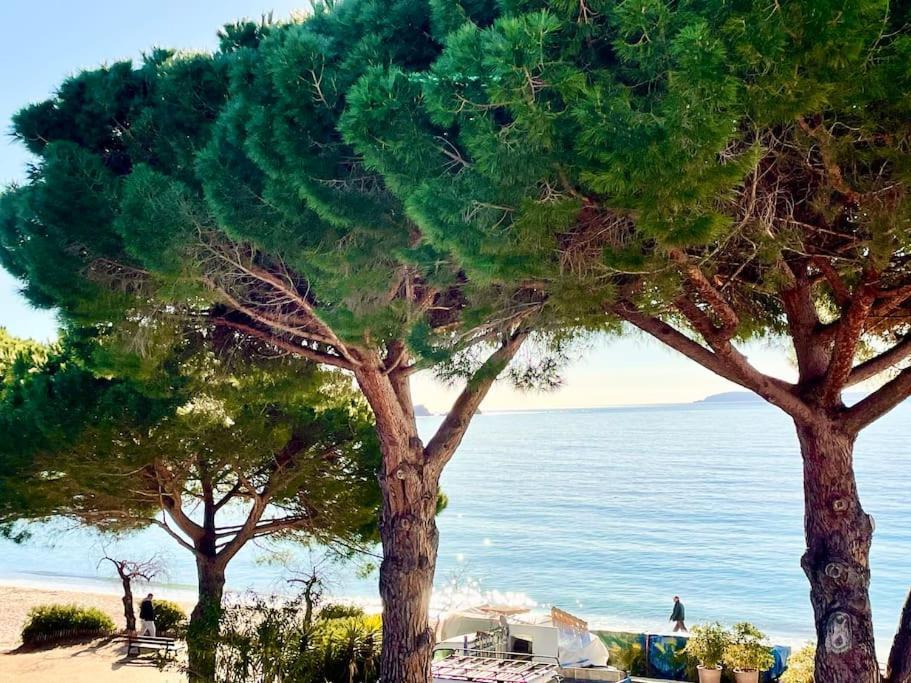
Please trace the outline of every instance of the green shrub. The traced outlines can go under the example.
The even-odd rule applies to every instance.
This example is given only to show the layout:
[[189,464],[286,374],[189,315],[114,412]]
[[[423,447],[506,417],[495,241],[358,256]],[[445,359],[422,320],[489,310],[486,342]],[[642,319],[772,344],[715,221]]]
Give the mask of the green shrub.
[[815,663],[816,648],[815,644],[809,643],[789,657],[786,670],[780,679],[780,683],[814,683]]
[[319,618],[327,620],[364,616],[365,612],[362,608],[355,605],[350,605],[334,603],[330,603],[319,609]]
[[343,681],[352,680],[368,682],[378,680],[378,662],[380,650],[382,622],[380,615],[364,615],[317,622],[313,640],[314,651],[320,656],[322,663],[319,672],[320,680],[333,681]]
[[185,635],[187,624],[187,614],[177,603],[167,600],[154,600],[156,634],[180,637]]
[[740,622],[733,626],[730,641],[724,651],[723,658],[724,664],[732,669],[765,671],[773,665],[774,659],[770,646],[762,632],[749,622]]
[[21,633],[23,644],[32,645],[45,644],[73,639],[78,639],[110,635],[116,630],[113,620],[99,609],[82,607],[75,605],[50,604],[33,607],[29,612]]
[[694,626],[684,651],[690,657],[707,668],[717,667],[721,664],[725,651],[731,640],[730,633],[721,623],[715,622],[713,623]]
[[304,622],[301,599],[288,602],[254,596],[250,603],[226,607],[222,614],[219,639],[215,645],[217,652],[217,682],[222,683],[237,683],[254,680],[263,683],[279,683],[284,680],[299,683],[324,683],[328,681],[356,681],[360,683],[374,683],[377,679],[377,666],[380,648],[381,617],[362,615],[325,619],[326,610],[319,611],[309,628]]

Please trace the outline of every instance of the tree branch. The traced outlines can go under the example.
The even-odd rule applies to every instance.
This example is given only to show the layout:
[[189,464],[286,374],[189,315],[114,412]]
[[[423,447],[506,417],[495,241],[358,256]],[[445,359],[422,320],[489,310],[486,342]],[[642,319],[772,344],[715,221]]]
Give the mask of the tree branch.
[[307,330],[303,330],[298,326],[291,325],[286,322],[267,315],[242,303],[223,289],[212,284],[212,288],[233,308],[244,315],[268,327],[287,333],[305,340],[326,345],[335,348],[334,342],[324,335]]
[[239,492],[242,486],[242,483],[239,479],[220,499],[220,500],[214,503],[214,510],[217,512]]
[[468,381],[467,385],[453,404],[446,417],[424,449],[426,460],[438,475],[450,459],[464,436],[472,418],[502,370],[506,368],[529,335],[527,330],[520,328],[506,339],[497,350],[493,352]]
[[782,380],[766,375],[755,368],[730,342],[718,337],[705,339],[712,348],[708,349],[656,317],[644,314],[629,302],[622,302],[613,306],[611,310],[621,318],[718,375],[754,392],[769,402],[779,407],[794,418],[810,419],[812,415],[807,405],[793,393],[793,386]]
[[738,374],[713,352],[658,318],[644,314],[629,302],[621,302],[611,307],[610,311],[622,319],[666,345],[684,355],[714,373],[746,388],[750,388]]
[[181,531],[191,538],[195,542],[201,540],[204,535],[204,529],[188,517],[183,511],[180,492],[173,490],[174,478],[156,461],[153,465],[155,476],[160,488],[160,501],[162,509],[168,514]]
[[194,546],[189,543],[172,529],[169,525],[161,520],[151,518],[149,521],[164,530],[182,546],[187,549],[198,557],[200,554]]
[[883,372],[893,367],[905,359],[911,356],[911,333],[887,350],[872,358],[854,367],[848,376],[845,386],[849,387],[870,379]]
[[846,411],[844,423],[847,428],[856,433],[890,411],[911,395],[911,368],[906,368],[879,389]]
[[691,262],[684,252],[675,249],[670,255],[672,259],[680,265],[689,284],[710,308],[721,323],[716,332],[726,339],[731,339],[739,325],[739,317],[735,311],[697,265]]
[[248,336],[257,338],[277,348],[287,352],[316,362],[341,368],[349,371],[354,369],[350,363],[343,358],[293,343],[247,324],[234,321],[224,318],[217,318],[214,323],[242,332]]
[[829,258],[822,256],[812,256],[812,263],[818,268],[833,291],[838,305],[843,307],[850,304],[853,297],[849,289],[841,276],[833,266]]
[[875,299],[875,291],[867,284],[872,275],[869,271],[865,271],[864,281],[858,286],[853,295],[849,306],[839,320],[831,353],[831,359],[824,378],[820,393],[824,405],[831,405],[840,394],[850,376],[859,341],[864,331],[864,327]]

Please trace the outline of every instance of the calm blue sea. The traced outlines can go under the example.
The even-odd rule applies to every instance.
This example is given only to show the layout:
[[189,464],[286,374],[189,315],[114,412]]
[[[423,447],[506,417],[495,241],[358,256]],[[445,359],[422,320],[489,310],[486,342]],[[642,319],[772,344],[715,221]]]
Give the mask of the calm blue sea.
[[[803,549],[801,464],[791,422],[776,410],[761,403],[745,402],[478,415],[442,481],[451,503],[438,519],[441,535],[438,576],[441,602],[449,600],[447,582],[483,592],[515,593],[508,598],[529,600],[544,608],[554,603],[602,627],[665,630],[673,594],[682,595],[689,622],[751,620],[776,638],[797,640],[813,634],[807,583],[798,563]],[[911,577],[911,533],[909,493],[911,462],[911,405],[905,404],[865,432],[857,445],[856,467],[863,504],[877,521],[872,556],[872,600],[880,649],[891,639]],[[96,567],[103,546],[91,533],[57,527],[36,529],[35,539],[23,546],[0,542],[0,580],[117,590],[106,567]],[[194,577],[190,556],[155,529],[107,546],[121,555],[145,556],[160,550],[169,563],[171,592],[191,587]],[[259,561],[266,551],[252,547],[234,560],[227,577],[231,589],[284,590],[284,567]],[[357,579],[351,571],[333,585],[336,596],[375,598],[375,577]],[[422,429],[429,435],[440,418],[422,418]]]

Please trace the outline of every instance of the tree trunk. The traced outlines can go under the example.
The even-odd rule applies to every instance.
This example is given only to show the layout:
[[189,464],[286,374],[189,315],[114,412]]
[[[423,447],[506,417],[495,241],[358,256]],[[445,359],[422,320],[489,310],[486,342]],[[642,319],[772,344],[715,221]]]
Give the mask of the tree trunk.
[[419,472],[402,479],[395,477],[382,478],[383,504],[380,523],[383,557],[380,569],[379,590],[383,605],[383,640],[379,680],[391,683],[427,683],[430,679],[431,655],[434,639],[429,622],[429,608],[437,556],[438,538],[435,517],[438,486],[429,475]]
[[886,679],[889,683],[911,683],[911,592],[909,590],[900,619],[898,628],[889,657]]
[[126,624],[126,630],[129,632],[136,632],[136,620],[134,608],[133,597],[131,587],[131,579],[127,576],[122,576],[122,583],[124,594],[122,600],[124,608],[124,613]]
[[872,519],[863,511],[859,500],[853,468],[853,449],[855,436],[844,432],[835,423],[822,419],[812,424],[796,424],[804,465],[806,551],[802,559],[802,566],[809,579],[818,640],[815,675],[816,683],[878,683],[881,679],[875,653],[871,607],[869,599],[869,556],[873,527]]
[[423,444],[418,434],[407,377],[384,373],[374,368],[360,368],[356,375],[359,384],[374,413],[383,459],[379,477],[382,499],[380,518],[380,533],[383,550],[383,560],[380,567],[379,590],[383,605],[383,638],[379,679],[385,683],[429,683],[431,671],[431,654],[434,641],[428,614],[436,561],[438,538],[435,517],[440,479],[427,462]]
[[191,613],[187,636],[188,656],[188,677],[190,681],[210,682],[215,680],[217,643],[219,631],[219,621],[225,582],[225,570],[221,563],[208,557],[197,556],[198,589],[198,601]]

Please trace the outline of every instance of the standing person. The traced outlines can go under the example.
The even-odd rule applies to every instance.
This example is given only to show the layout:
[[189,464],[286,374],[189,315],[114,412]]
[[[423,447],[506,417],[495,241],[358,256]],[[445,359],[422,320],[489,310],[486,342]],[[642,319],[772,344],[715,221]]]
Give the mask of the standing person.
[[674,605],[669,620],[675,622],[675,625],[673,631],[676,632],[680,631],[689,632],[685,624],[685,609],[684,605],[680,600],[679,596],[674,596]]
[[141,626],[139,636],[148,635],[152,637],[156,637],[155,613],[153,602],[153,594],[149,593],[142,601],[140,605],[140,615]]

